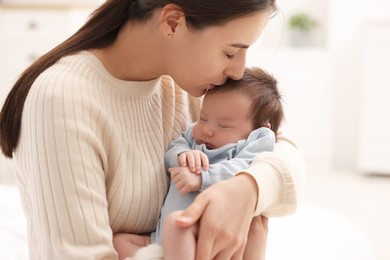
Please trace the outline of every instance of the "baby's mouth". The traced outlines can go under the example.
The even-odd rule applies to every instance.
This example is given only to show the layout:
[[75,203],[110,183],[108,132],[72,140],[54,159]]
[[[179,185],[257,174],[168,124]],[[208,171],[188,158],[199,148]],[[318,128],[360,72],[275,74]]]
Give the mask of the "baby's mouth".
[[210,149],[214,149],[214,146],[212,144],[205,142],[204,143],[207,149],[212,150]]
[[203,144],[205,145],[207,149],[212,150],[210,149],[214,149],[214,146],[211,144],[203,140],[195,140],[195,142],[199,144]]

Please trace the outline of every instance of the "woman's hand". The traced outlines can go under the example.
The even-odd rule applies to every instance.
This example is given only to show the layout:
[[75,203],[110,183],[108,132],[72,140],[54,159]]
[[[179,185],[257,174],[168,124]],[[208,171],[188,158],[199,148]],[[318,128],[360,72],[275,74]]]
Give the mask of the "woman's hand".
[[242,259],[247,240],[248,232],[253,216],[258,195],[257,186],[255,182],[249,174],[241,174],[235,177],[215,184],[199,194],[193,204],[185,210],[177,220],[177,225],[183,227],[187,227],[195,223],[199,220],[200,224],[196,254],[196,260],[213,259],[221,260],[232,259]]
[[248,240],[245,249],[243,259],[248,260],[263,260],[265,259],[267,239],[268,233],[268,218],[261,215],[253,218],[250,228],[248,236]]

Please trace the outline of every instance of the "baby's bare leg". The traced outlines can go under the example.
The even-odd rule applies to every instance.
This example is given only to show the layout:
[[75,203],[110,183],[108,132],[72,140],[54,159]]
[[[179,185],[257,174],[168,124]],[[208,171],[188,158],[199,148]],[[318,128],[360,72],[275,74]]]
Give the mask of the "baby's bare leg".
[[196,245],[196,241],[198,229],[198,223],[188,228],[181,228],[176,225],[176,218],[180,215],[181,211],[177,211],[170,214],[166,219],[164,223],[163,239],[164,259],[167,260],[181,260],[186,259],[191,260],[195,259]]
[[246,260],[264,260],[265,258],[266,247],[268,232],[268,218],[261,215],[253,218],[248,235],[248,239],[247,244],[245,248],[243,259]]
[[118,233],[114,235],[113,240],[114,247],[118,254],[120,260],[121,260],[127,257],[131,257],[134,256],[135,252],[142,247],[144,247],[150,244],[150,237],[124,233]]

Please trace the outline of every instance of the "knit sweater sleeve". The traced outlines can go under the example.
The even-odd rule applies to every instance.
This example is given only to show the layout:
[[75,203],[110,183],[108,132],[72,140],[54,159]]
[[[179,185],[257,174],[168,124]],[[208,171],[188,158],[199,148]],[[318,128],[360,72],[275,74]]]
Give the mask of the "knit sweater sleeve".
[[274,216],[283,216],[293,213],[296,209],[299,202],[301,190],[304,183],[305,171],[305,166],[302,153],[296,144],[286,136],[279,134],[274,148],[274,152],[265,152],[257,155],[247,170],[242,171],[236,174],[241,174],[246,173],[253,177],[257,184],[258,188],[258,200],[254,215],[262,214],[269,217]]

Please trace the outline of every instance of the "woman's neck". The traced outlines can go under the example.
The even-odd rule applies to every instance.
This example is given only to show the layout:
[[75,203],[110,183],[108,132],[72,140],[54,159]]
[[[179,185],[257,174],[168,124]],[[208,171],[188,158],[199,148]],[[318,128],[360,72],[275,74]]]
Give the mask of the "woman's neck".
[[162,46],[156,43],[161,43],[160,33],[156,26],[152,26],[148,23],[141,23],[127,22],[120,30],[116,39],[110,46],[100,49],[90,50],[102,63],[110,74],[116,78],[128,81],[147,81],[158,77],[166,73],[163,69],[164,56],[166,52]]

